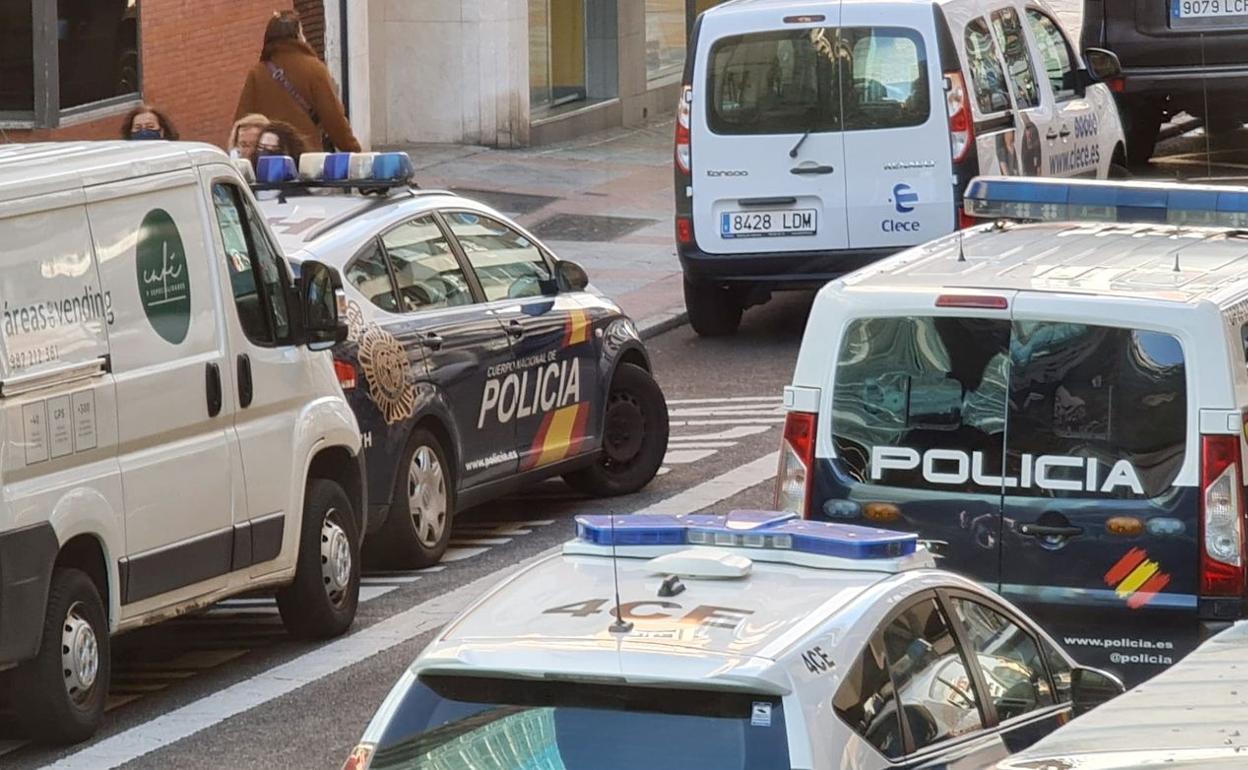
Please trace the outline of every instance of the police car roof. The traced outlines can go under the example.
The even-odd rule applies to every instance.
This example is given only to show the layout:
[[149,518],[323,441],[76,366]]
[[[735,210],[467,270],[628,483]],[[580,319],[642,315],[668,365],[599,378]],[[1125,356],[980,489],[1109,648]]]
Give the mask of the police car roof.
[[1101,295],[1189,304],[1209,300],[1223,306],[1248,293],[1248,234],[1235,230],[1164,225],[1096,223],[1077,224],[1051,223],[990,225],[965,231],[902,252],[859,271],[832,286],[829,291],[928,290],[958,290],[1052,292]]

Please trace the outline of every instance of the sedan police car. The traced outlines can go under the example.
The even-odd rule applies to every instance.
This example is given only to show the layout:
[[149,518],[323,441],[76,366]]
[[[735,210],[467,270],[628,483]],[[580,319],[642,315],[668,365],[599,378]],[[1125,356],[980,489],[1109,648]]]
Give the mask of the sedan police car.
[[685,770],[692,768],[768,770],[857,768],[984,767],[1030,744],[1082,711],[1121,692],[1121,684],[1108,675],[1081,667],[1014,607],[970,580],[937,569],[914,535],[856,526],[802,521],[790,513],[736,512],[725,515],[579,517],[576,539],[498,586],[441,631],[394,687],[345,765],[346,770],[422,770],[434,768],[608,770]]
[[397,568],[423,567],[438,561],[448,546],[453,513],[541,479],[561,475],[574,489],[596,496],[627,494],[642,488],[656,475],[667,448],[667,407],[635,325],[613,302],[587,291],[587,274],[576,264],[560,260],[514,222],[485,205],[447,192],[416,190],[407,183],[413,166],[405,154],[304,154],[298,172],[289,158],[261,158],[257,170],[262,211],[293,264],[314,258],[341,272],[347,298],[348,344],[335,351],[338,376],[357,415],[365,439],[370,505],[366,554],[374,563]]

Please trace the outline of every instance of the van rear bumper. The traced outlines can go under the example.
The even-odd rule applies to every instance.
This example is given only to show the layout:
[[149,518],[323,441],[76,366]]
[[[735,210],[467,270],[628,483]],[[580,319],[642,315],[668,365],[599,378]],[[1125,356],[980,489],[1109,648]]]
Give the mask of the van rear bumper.
[[32,658],[37,654],[44,625],[44,616],[53,567],[58,553],[58,541],[52,526],[46,523],[0,534],[0,669]]
[[1122,96],[1128,99],[1162,99],[1169,97],[1176,102],[1172,105],[1176,110],[1190,106],[1202,111],[1207,87],[1209,103],[1214,104],[1224,97],[1242,95],[1248,87],[1248,65],[1213,65],[1206,68],[1190,66],[1162,67],[1125,67],[1124,72],[1126,79],[1125,90]]
[[685,276],[693,281],[739,286],[747,285],[783,289],[795,289],[816,287],[902,250],[906,247],[896,247],[850,250],[756,253],[731,255],[707,253],[692,247],[678,247],[678,253]]

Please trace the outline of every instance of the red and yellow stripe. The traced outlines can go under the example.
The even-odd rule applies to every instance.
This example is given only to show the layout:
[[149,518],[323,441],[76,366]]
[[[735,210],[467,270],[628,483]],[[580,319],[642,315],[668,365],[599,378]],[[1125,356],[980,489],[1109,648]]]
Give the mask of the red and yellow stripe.
[[583,309],[576,309],[569,312],[564,334],[563,347],[570,347],[589,341],[591,323],[589,313]]
[[1104,576],[1106,585],[1114,588],[1117,596],[1126,600],[1128,608],[1137,609],[1145,605],[1166,587],[1171,579],[1169,575],[1161,571],[1160,565],[1156,562],[1148,559],[1146,551],[1139,548],[1131,548]]
[[557,463],[574,455],[581,450],[585,437],[585,432],[589,414],[589,402],[580,402],[548,413],[544,417],[534,441],[523,462],[522,471]]

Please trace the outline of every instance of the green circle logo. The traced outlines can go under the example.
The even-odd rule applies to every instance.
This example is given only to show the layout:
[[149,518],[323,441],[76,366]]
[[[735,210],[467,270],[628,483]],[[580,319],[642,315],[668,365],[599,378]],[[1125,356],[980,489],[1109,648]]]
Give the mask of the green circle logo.
[[139,229],[136,253],[138,289],[142,306],[149,321],[160,336],[171,344],[177,345],[185,341],[189,328],[191,303],[189,274],[185,251],[176,225],[168,213],[161,209],[154,209],[145,216]]

